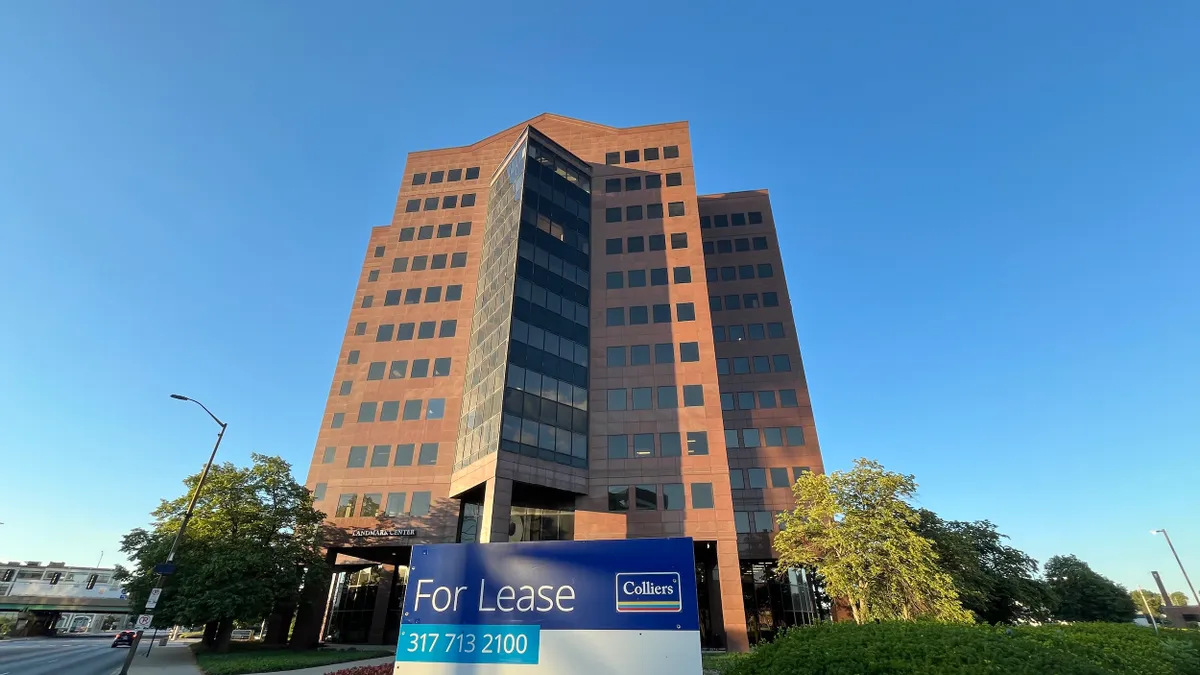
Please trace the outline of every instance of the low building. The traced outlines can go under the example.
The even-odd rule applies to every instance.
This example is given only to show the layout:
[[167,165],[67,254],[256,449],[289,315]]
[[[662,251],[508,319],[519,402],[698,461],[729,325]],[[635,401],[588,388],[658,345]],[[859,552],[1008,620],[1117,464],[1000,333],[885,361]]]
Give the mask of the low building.
[[69,566],[61,562],[42,563],[31,561],[0,563],[0,625],[9,625],[10,634],[24,636],[62,634],[101,634],[132,627],[134,620],[124,590],[113,579],[115,568]]

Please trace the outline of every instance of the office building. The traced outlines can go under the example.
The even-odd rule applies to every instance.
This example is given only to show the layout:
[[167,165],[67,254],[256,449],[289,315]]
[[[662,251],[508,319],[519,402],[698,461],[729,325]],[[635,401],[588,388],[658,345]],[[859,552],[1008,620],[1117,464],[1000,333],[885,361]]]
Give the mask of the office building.
[[62,562],[41,563],[29,561],[0,563],[0,626],[6,626],[11,636],[34,636],[60,634],[108,634],[132,627],[133,620],[124,589],[113,579],[115,568],[68,566]]
[[323,610],[303,613],[298,629],[340,642],[391,642],[397,635],[401,600],[412,544],[686,536],[694,539],[704,645],[740,650],[784,625],[813,621],[814,611],[805,575],[797,570],[782,580],[771,576],[773,515],[793,503],[789,487],[801,472],[823,470],[770,203],[766,189],[697,196],[688,123],[616,128],[545,113],[468,146],[410,153],[391,223],[372,230],[306,484],[336,530],[328,556],[336,571]]

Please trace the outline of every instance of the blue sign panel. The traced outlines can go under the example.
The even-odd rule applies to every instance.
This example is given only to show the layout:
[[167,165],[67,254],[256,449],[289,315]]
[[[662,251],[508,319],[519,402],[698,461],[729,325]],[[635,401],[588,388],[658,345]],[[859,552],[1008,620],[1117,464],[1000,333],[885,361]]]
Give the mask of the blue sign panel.
[[412,664],[412,673],[455,673],[447,664],[493,664],[498,670],[469,671],[506,673],[509,666],[538,667],[524,672],[644,672],[660,674],[672,672],[671,663],[685,673],[699,670],[699,623],[692,539],[676,539],[420,545],[413,548],[404,602],[396,661]]

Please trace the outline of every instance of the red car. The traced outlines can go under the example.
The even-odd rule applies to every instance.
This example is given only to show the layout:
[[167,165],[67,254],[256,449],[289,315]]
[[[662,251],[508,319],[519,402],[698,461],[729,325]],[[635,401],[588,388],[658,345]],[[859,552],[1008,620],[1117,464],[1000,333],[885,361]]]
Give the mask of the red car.
[[135,631],[120,631],[115,637],[111,647],[115,648],[123,645],[132,647],[135,639],[136,633]]

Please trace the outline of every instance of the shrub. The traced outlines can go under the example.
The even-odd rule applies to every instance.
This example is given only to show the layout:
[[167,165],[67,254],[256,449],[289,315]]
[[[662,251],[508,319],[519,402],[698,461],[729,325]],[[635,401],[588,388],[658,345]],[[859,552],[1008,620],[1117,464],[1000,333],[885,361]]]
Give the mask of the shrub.
[[295,651],[275,646],[246,643],[232,643],[228,653],[219,653],[208,650],[199,645],[192,645],[199,666],[206,675],[236,675],[290,670],[388,656],[392,656],[394,652],[381,650],[361,651],[353,649],[327,649]]
[[917,675],[1035,674],[1078,675],[1200,675],[1200,636],[1172,630],[1159,637],[1150,629],[1128,624],[1091,624],[1010,628],[1003,627],[895,622],[859,626],[850,623],[826,624],[795,630],[721,669],[727,675],[858,675],[862,674]]
[[381,664],[373,666],[359,666],[335,671],[328,675],[392,675],[394,668],[394,664]]

